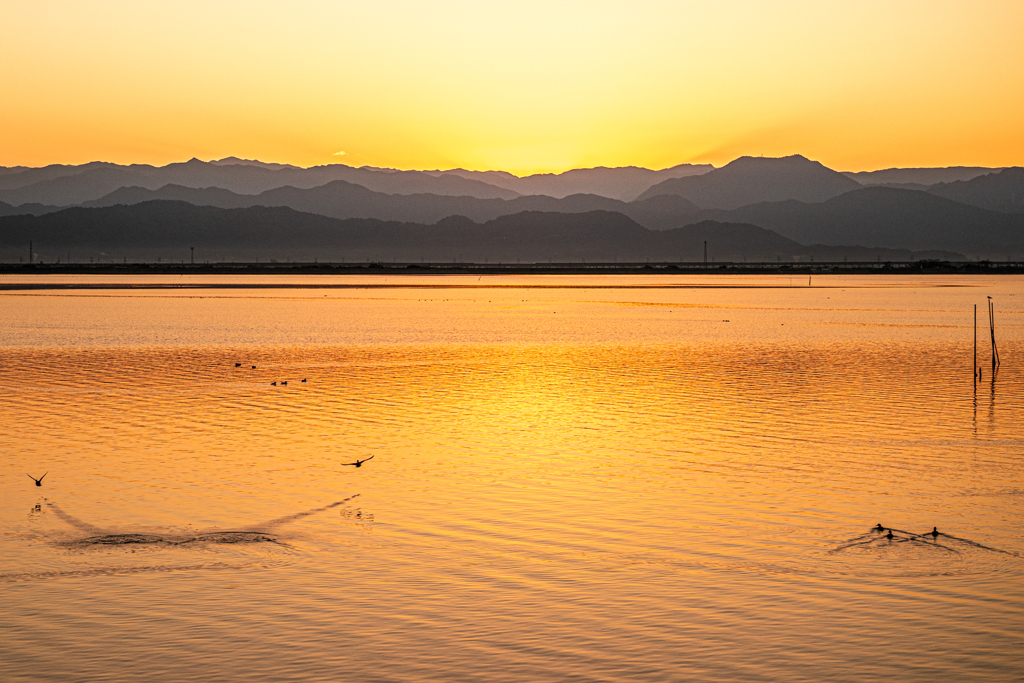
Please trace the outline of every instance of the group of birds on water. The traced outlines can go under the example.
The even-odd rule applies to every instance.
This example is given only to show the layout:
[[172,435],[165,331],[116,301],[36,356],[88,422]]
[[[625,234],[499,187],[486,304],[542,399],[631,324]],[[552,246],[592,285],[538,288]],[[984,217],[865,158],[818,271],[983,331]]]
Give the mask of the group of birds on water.
[[[275,381],[270,383],[271,386],[287,386],[289,381],[285,380],[283,381]],[[235,362],[234,367],[237,368],[242,367],[243,364],[239,362]],[[307,383],[307,379],[303,378],[299,383]],[[251,369],[255,370],[258,367],[255,365],[251,365]]]
[[[937,527],[933,527],[931,531],[919,534],[897,529],[887,528],[880,523],[870,528],[868,533],[850,540],[830,552],[837,552],[858,546],[877,547],[877,542],[883,539],[888,542],[911,543],[925,543],[929,546],[958,554],[964,549],[984,550],[1020,558],[1020,553],[1000,549],[985,545],[974,541],[938,531]],[[939,541],[940,535],[945,543]]]

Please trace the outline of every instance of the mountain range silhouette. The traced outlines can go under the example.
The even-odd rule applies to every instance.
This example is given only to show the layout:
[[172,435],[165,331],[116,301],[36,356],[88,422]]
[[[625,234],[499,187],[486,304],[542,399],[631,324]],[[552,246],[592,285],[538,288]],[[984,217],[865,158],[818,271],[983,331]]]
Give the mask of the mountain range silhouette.
[[[145,249],[138,236],[145,235],[154,254],[184,238],[160,212],[182,217],[180,204],[232,210],[267,208],[290,208],[289,229],[308,236],[301,223],[335,231],[317,218],[376,220],[380,222],[452,228],[454,217],[478,226],[519,226],[522,240],[541,239],[521,217],[541,214],[577,227],[576,238],[616,242],[580,230],[579,215],[590,215],[587,225],[604,226],[610,221],[593,219],[598,213],[618,215],[637,228],[668,232],[710,221],[723,225],[753,225],[797,244],[785,247],[796,256],[809,245],[846,249],[854,244],[867,249],[954,252],[974,258],[1015,258],[1024,252],[1024,168],[889,169],[859,173],[840,173],[799,155],[780,158],[742,157],[721,168],[685,164],[658,171],[634,167],[585,169],[521,177],[498,171],[404,171],[337,164],[306,169],[232,157],[210,162],[196,160],[160,167],[96,162],[79,166],[54,165],[41,168],[0,168],[0,218],[0,239],[6,259],[24,255],[24,242],[49,243],[42,233],[33,238],[32,230],[53,230],[69,248],[51,244],[51,252],[67,254],[71,245],[97,256],[118,248],[98,223],[131,213],[102,210],[147,204],[137,217],[169,231],[166,241],[153,231],[122,229],[123,248]],[[235,234],[238,241],[254,240],[250,251],[273,259],[272,250],[285,245],[257,232]],[[720,235],[744,235],[750,243],[749,256],[778,256],[782,252],[750,234],[719,227]],[[208,233],[188,238],[213,240],[231,224],[224,214],[215,220],[202,213]],[[539,251],[496,250],[493,245],[479,250],[500,257],[533,258]],[[559,253],[586,258],[587,246],[562,246]],[[62,214],[53,221],[13,220],[18,217]],[[731,253],[745,255],[744,249],[730,247]],[[510,224],[500,219],[521,216]],[[269,215],[254,210],[249,217]]]
[[65,254],[75,261],[85,256],[115,260],[187,260],[194,245],[200,261],[267,261],[272,259],[305,261],[500,262],[591,262],[701,261],[705,239],[709,242],[712,261],[770,261],[832,257],[856,260],[931,258],[955,258],[958,254],[849,247],[807,246],[755,225],[705,220],[669,230],[648,230],[620,213],[599,210],[573,214],[527,211],[479,223],[462,216],[451,216],[432,225],[372,219],[338,219],[298,212],[288,207],[254,207],[230,209],[194,205],[184,202],[161,200],[99,208],[71,208],[39,216],[27,215],[0,217],[0,256],[8,260],[32,239],[38,257],[51,262]]

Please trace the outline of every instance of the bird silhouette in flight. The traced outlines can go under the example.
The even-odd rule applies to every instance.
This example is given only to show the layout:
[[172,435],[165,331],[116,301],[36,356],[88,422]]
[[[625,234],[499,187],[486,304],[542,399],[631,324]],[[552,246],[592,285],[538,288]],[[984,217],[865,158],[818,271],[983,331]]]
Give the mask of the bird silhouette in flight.
[[49,473],[47,472],[41,477],[37,479],[31,476],[32,475],[26,475],[28,476],[35,481],[35,485],[38,486],[42,486],[41,482],[42,482],[43,478]]
[[349,466],[349,465],[357,467],[361,467],[363,463],[375,457],[372,455],[368,458],[362,459],[352,463],[342,463],[342,465]]

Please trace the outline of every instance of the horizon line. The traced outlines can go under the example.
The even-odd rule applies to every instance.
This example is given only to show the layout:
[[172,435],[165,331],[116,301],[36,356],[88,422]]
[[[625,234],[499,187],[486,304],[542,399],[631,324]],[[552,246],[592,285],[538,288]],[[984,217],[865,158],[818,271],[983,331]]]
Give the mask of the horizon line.
[[[748,158],[782,159],[797,156],[816,161],[799,153],[782,156],[771,156],[747,154],[741,155],[721,166],[707,163],[682,162],[660,168],[653,168],[632,164],[617,166],[607,166],[603,165],[574,167],[559,171],[539,171],[522,175],[502,169],[477,169],[460,166],[446,169],[440,168],[399,168],[366,164],[357,166],[340,162],[304,166],[278,161],[266,161],[259,159],[249,159],[233,155],[217,158],[202,159],[196,156],[180,161],[172,161],[162,165],[141,162],[123,163],[113,162],[96,159],[81,163],[67,163],[55,162],[39,166],[17,165],[9,166],[0,166],[0,168],[33,170],[57,166],[79,167],[94,164],[107,164],[124,167],[137,166],[147,166],[159,168],[196,161],[208,164],[233,160],[239,162],[222,165],[247,165],[278,166],[300,170],[307,170],[332,166],[341,166],[372,171],[394,173],[401,172],[446,173],[457,171],[464,171],[472,173],[493,173],[506,174],[520,179],[536,176],[558,176],[574,171],[636,169],[654,172],[661,172],[682,166],[710,167],[710,170],[717,170],[739,159]],[[854,171],[833,169],[822,162],[817,162],[830,169],[843,174],[873,173],[894,170],[976,168],[996,171],[1019,166],[989,166],[962,164],[953,164],[942,166],[891,166],[866,170]]]

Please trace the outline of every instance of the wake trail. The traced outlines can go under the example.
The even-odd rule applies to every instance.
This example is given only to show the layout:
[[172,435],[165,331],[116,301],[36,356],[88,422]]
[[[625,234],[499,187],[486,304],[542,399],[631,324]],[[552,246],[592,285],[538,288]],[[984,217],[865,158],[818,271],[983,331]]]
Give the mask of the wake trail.
[[940,536],[944,536],[954,540],[977,548],[1008,555],[1014,557],[1022,557],[1019,553],[986,546],[982,544],[966,539],[964,539],[940,532]]
[[355,494],[342,500],[327,505],[233,530],[212,529],[184,535],[178,534],[163,534],[120,532],[104,529],[88,523],[64,511],[55,502],[47,504],[60,519],[70,526],[88,534],[88,537],[80,540],[75,543],[90,545],[110,545],[143,544],[184,545],[198,542],[227,543],[278,542],[272,535],[277,527],[339,506],[361,495]]
[[108,534],[105,530],[85,522],[77,518],[62,510],[56,503],[50,502],[48,505],[60,519],[69,525],[87,533],[93,536],[100,536]]
[[359,496],[361,494],[355,494],[345,499],[320,507],[267,521],[261,524],[243,527],[244,531],[260,533],[271,533],[273,529],[282,525],[295,521],[304,517],[316,514],[341,505]]

